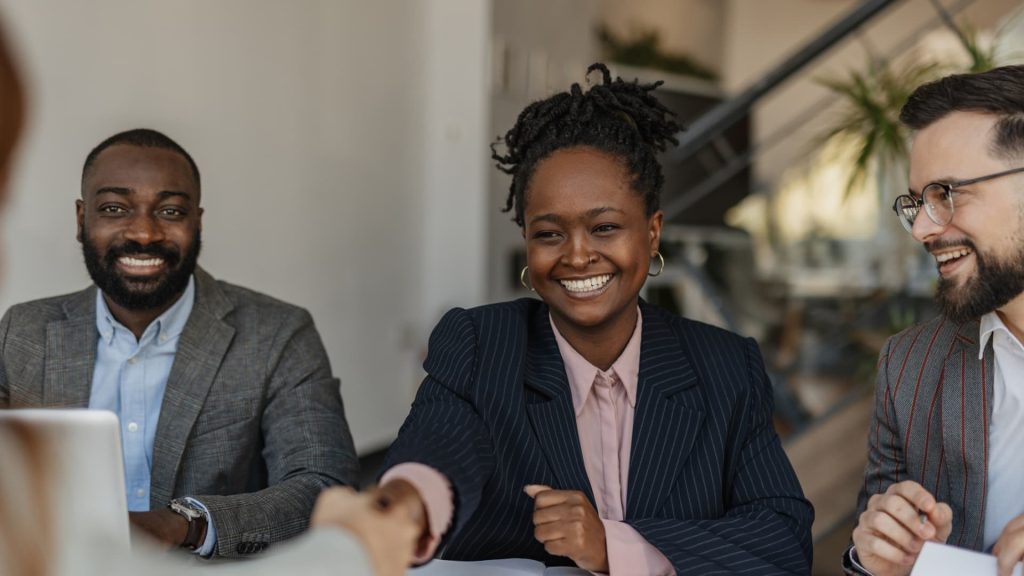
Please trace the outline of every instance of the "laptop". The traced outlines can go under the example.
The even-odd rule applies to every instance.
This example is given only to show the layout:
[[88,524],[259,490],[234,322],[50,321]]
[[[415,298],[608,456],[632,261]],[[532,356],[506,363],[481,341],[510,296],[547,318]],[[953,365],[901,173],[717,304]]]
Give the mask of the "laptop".
[[57,544],[53,549],[58,552],[57,573],[68,573],[60,569],[89,549],[109,550],[115,554],[129,550],[129,525],[119,421],[114,412],[80,409],[0,409],[0,422],[16,420],[34,431],[46,444],[52,456],[47,482],[54,518],[54,535]]

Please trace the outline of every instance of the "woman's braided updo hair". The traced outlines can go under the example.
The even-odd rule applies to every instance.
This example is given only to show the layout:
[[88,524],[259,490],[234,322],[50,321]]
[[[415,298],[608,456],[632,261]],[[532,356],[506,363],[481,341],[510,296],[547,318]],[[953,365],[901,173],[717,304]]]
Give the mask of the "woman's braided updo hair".
[[[570,91],[559,93],[529,105],[520,114],[514,126],[490,148],[498,169],[513,176],[504,212],[513,211],[515,221],[521,228],[524,224],[525,193],[537,164],[556,150],[581,146],[591,147],[621,159],[632,177],[632,188],[643,197],[648,217],[659,209],[659,198],[664,179],[656,154],[667,149],[668,143],[679,144],[675,136],[682,128],[674,119],[675,115],[650,93],[663,83],[640,84],[636,81],[626,82],[619,78],[613,80],[605,64],[594,63],[587,70],[587,75],[596,70],[602,74],[602,82],[583,92],[578,82],[572,85]],[[498,153],[498,144],[504,142],[506,154]]]

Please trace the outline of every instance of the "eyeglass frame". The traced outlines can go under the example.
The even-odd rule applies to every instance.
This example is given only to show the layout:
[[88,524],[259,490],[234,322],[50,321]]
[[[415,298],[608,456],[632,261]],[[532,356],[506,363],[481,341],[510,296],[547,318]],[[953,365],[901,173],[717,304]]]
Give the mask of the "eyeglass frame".
[[[922,188],[920,200],[911,193],[898,195],[893,204],[892,209],[896,214],[900,222],[908,232],[912,232],[913,223],[920,214],[923,205],[926,216],[935,224],[941,226],[946,226],[952,221],[954,213],[954,204],[952,200],[954,195],[954,189],[994,179],[1013,174],[1024,172],[1024,166],[1003,171],[979,177],[947,183],[937,181],[929,183]],[[949,219],[944,222],[940,222],[932,215],[931,204],[924,201],[924,191],[933,186],[938,186],[944,190],[948,199],[949,207]],[[909,222],[905,219],[899,206],[902,198],[908,198],[917,210],[914,220]]]

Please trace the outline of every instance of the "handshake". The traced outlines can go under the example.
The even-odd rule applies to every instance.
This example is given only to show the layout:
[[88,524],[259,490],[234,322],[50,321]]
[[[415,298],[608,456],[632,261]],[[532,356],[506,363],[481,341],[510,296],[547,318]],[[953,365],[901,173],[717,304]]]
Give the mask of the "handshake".
[[407,482],[400,480],[392,480],[385,485],[360,493],[348,487],[334,487],[324,490],[317,499],[310,521],[311,528],[316,529],[342,528],[352,534],[362,546],[377,576],[395,576],[405,574],[417,553],[425,549],[429,536],[425,509],[416,490]]

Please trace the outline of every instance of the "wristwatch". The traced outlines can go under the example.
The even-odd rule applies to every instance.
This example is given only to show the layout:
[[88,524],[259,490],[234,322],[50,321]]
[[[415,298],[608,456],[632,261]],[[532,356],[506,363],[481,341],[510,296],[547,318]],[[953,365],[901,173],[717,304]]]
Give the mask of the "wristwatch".
[[185,498],[172,499],[168,506],[169,509],[185,518],[188,523],[188,528],[186,536],[180,546],[189,550],[196,550],[202,546],[207,527],[207,519],[205,513],[189,499]]

